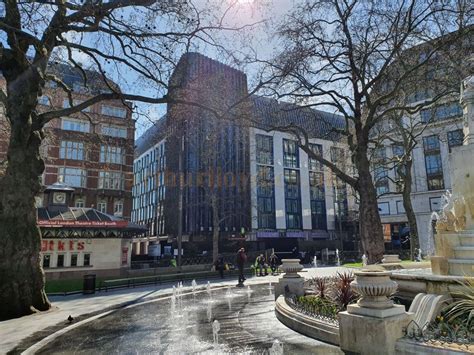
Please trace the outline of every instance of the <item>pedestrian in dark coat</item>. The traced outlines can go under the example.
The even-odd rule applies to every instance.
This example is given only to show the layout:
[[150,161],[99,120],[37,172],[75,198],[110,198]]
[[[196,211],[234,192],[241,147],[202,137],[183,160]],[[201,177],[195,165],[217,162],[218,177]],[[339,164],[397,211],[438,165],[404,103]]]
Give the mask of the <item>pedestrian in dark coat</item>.
[[223,279],[224,277],[224,273],[225,265],[224,260],[222,256],[218,256],[214,264],[216,271],[218,271],[221,278]]
[[245,281],[244,272],[244,267],[245,263],[247,260],[247,255],[245,254],[245,250],[244,248],[240,248],[237,254],[236,261],[237,266],[239,271],[239,284],[241,284]]

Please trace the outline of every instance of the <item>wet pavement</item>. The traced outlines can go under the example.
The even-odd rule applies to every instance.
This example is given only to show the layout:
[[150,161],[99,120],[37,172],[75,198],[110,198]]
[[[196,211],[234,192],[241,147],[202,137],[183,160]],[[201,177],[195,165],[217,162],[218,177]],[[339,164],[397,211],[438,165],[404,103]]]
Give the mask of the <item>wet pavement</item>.
[[[339,348],[315,340],[296,333],[280,323],[275,317],[273,287],[268,284],[261,284],[245,288],[227,287],[192,293],[190,286],[176,291],[174,296],[152,301],[118,310],[64,333],[41,349],[40,354],[144,354],[148,353],[161,354],[190,354],[194,353],[211,354],[237,353],[242,354],[282,354],[278,349],[278,342],[283,345],[283,354],[342,354]],[[213,333],[213,325],[220,330]]]

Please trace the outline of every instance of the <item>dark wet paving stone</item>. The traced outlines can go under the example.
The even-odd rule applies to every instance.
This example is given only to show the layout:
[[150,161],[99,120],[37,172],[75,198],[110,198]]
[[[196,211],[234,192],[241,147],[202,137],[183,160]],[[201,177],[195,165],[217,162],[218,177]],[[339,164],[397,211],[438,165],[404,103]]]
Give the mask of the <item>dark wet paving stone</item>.
[[[218,354],[269,354],[275,339],[283,344],[285,354],[342,354],[339,348],[311,339],[291,330],[279,322],[274,313],[274,297],[267,284],[253,287],[251,291],[233,288],[231,298],[227,289],[212,290],[212,303],[207,292],[181,296],[181,302],[176,301],[174,307],[170,298],[119,310],[70,331],[50,343],[38,353],[45,354]],[[214,344],[212,330],[212,322],[217,319],[220,324],[219,344]]]

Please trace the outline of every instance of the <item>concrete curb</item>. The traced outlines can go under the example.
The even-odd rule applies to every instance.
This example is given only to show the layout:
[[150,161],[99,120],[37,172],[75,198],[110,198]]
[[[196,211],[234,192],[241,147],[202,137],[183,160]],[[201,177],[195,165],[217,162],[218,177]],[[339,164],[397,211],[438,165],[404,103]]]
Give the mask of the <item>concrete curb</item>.
[[296,311],[287,304],[283,295],[277,298],[275,306],[275,312],[279,321],[291,329],[297,332],[307,336],[330,344],[339,345],[340,340],[339,337],[339,329],[338,327],[308,316]]

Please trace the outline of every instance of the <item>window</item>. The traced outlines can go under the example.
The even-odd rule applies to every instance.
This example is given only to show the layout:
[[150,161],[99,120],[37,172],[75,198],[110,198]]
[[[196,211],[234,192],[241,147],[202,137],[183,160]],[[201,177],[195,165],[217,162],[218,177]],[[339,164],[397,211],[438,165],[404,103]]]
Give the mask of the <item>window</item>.
[[[318,161],[314,158],[308,157],[309,163],[309,170],[314,171],[322,171],[323,169],[323,164]],[[316,155],[321,156],[322,156],[322,145],[318,144],[310,144],[309,147]]]
[[60,146],[60,150],[59,155],[61,159],[84,160],[84,145],[82,142],[66,141],[61,141]]
[[433,135],[432,136],[424,137],[423,140],[423,144],[424,150],[425,152],[432,151],[439,151],[440,149],[440,143],[438,137],[439,136]]
[[77,266],[78,256],[78,254],[71,254],[71,259],[70,266],[72,267]]
[[404,214],[406,213],[403,203],[403,201],[396,201],[397,213],[400,214]]
[[[63,108],[67,108],[71,107],[70,102],[68,98],[67,98],[63,100]],[[73,105],[76,106],[84,102],[84,100],[73,99]],[[91,106],[89,106],[81,110],[83,112],[90,112],[91,110]]]
[[117,200],[115,201],[114,202],[114,216],[119,216],[120,218],[123,214],[123,200]]
[[83,198],[77,198],[75,201],[75,207],[78,208],[84,208],[85,206],[85,199]]
[[379,214],[382,215],[389,215],[390,213],[390,207],[389,202],[380,202],[382,203],[378,203]]
[[98,211],[99,211],[103,213],[107,213],[107,202],[104,200],[99,200],[97,206]]
[[62,129],[65,130],[84,132],[88,133],[90,130],[90,125],[88,121],[79,120],[68,118],[63,118],[62,121]]
[[50,254],[46,254],[44,255],[43,256],[43,268],[49,268],[50,266],[51,256]]
[[324,187],[324,174],[320,172],[315,172],[309,171],[310,196],[310,200],[312,221],[312,229],[327,229],[326,220],[325,190]]
[[462,116],[463,112],[462,113],[462,108],[459,103],[448,103],[450,104],[445,104],[437,106],[432,108],[426,109],[420,111],[421,119],[423,123],[433,122],[448,119],[458,116]]
[[41,95],[43,96],[39,97],[38,102],[40,104],[46,106],[50,106],[51,104],[49,97],[45,95]]
[[439,139],[436,135],[425,137],[423,139],[423,144],[425,155],[425,165],[427,177],[428,190],[437,190],[444,189],[444,184],[442,164]]
[[102,125],[101,132],[102,130],[102,134],[114,137],[126,138],[127,136],[127,130],[126,128],[110,125]]
[[102,105],[101,108],[101,114],[115,117],[122,118],[126,118],[127,114],[127,110],[125,108],[121,107],[105,105]]
[[102,171],[100,172],[99,173],[99,177],[98,188],[107,189],[119,190],[123,190],[124,188],[124,177],[122,172],[106,171]]
[[274,185],[274,178],[273,167],[265,166],[257,166],[257,184],[258,224],[258,228],[263,229],[276,229],[275,212]]
[[301,201],[300,196],[300,178],[298,170],[288,169],[284,169],[285,195],[286,223],[286,227],[289,229],[302,229]]
[[89,92],[89,89],[84,82],[74,82],[73,85],[73,91],[82,93],[86,93]]
[[100,156],[100,162],[102,163],[123,164],[124,164],[125,158],[125,150],[121,147],[115,146],[101,145]]
[[295,141],[286,139],[283,139],[283,154],[284,166],[287,167],[294,168],[298,168],[299,166],[299,150],[297,145]]
[[86,187],[87,172],[83,169],[75,168],[58,168],[58,180],[62,181],[66,184],[75,187]]
[[58,254],[57,257],[57,267],[64,267],[64,259],[65,255],[63,254]]
[[447,133],[448,143],[449,149],[451,153],[451,148],[463,145],[464,137],[464,133],[462,129],[458,129],[458,130],[451,131]]
[[273,165],[273,137],[257,134],[256,137],[256,145],[257,163],[269,165]]
[[84,261],[83,265],[86,266],[90,266],[91,264],[91,255],[89,254],[84,254]]

